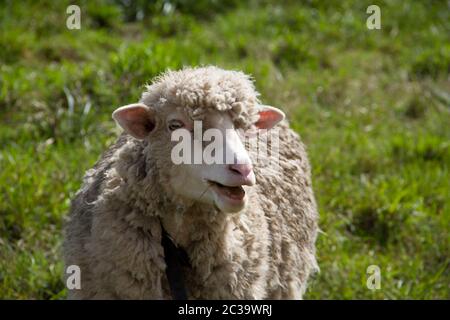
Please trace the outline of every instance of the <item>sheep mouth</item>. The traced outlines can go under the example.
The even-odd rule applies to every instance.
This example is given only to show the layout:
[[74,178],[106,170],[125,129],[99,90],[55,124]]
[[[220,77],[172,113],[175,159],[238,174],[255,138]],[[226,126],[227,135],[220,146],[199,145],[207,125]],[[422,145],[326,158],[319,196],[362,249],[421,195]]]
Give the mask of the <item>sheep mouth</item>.
[[214,181],[208,181],[209,185],[217,192],[223,196],[224,196],[233,200],[242,201],[246,195],[245,191],[242,186],[227,186]]

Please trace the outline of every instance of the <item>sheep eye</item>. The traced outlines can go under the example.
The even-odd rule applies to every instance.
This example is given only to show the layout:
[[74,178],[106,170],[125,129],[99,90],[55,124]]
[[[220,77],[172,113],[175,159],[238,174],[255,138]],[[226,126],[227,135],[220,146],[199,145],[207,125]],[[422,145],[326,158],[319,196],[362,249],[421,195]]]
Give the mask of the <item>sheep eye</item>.
[[184,127],[183,121],[182,123],[180,120],[171,120],[168,125],[168,129],[171,131],[173,131]]

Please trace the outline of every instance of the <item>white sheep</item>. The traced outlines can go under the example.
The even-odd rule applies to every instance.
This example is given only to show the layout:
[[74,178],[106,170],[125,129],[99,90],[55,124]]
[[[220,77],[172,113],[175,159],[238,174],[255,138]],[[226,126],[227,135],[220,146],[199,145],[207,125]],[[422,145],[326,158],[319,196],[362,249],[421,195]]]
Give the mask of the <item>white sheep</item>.
[[[315,244],[318,216],[310,179],[310,168],[304,148],[297,134],[289,128],[282,112],[277,109],[261,105],[251,79],[241,72],[227,71],[212,66],[165,72],[149,85],[140,102],[117,109],[112,116],[125,131],[85,176],[83,185],[73,200],[66,232],[64,251],[66,265],[78,265],[81,270],[81,289],[68,290],[70,299],[301,299],[305,290],[308,277],[317,267],[315,256]],[[231,164],[174,164],[171,157],[176,141],[172,141],[171,136],[176,130],[186,129],[190,133],[196,120],[201,121],[203,129],[214,128],[224,136],[223,152],[231,154],[238,160]],[[254,150],[248,151],[244,147],[242,130],[269,129],[279,129],[279,160],[276,168],[260,165]]]

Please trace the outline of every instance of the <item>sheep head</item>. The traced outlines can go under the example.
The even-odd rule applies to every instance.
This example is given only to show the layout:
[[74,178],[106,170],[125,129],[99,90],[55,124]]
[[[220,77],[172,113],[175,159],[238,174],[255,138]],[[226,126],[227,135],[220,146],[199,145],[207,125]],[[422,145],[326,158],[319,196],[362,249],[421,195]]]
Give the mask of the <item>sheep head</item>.
[[243,143],[246,133],[261,129],[270,129],[285,117],[277,108],[260,105],[256,98],[257,94],[250,80],[245,74],[209,67],[172,72],[161,77],[146,90],[141,102],[121,107],[114,111],[113,118],[127,133],[137,139],[148,141],[152,155],[160,160],[158,167],[168,183],[163,187],[176,198],[213,205],[222,212],[230,213],[242,211],[248,201],[246,190],[256,183],[251,159]]

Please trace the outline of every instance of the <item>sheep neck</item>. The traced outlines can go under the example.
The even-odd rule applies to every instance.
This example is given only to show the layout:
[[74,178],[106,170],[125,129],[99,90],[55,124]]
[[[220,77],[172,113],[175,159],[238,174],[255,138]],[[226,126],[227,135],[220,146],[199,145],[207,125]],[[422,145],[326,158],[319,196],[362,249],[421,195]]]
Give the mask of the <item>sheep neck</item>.
[[212,206],[207,206],[196,204],[182,209],[178,207],[178,210],[169,210],[163,213],[162,212],[161,221],[168,233],[173,240],[175,244],[187,249],[203,241],[210,241],[211,237],[217,237],[217,235],[223,234],[230,216],[220,212]]

